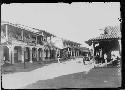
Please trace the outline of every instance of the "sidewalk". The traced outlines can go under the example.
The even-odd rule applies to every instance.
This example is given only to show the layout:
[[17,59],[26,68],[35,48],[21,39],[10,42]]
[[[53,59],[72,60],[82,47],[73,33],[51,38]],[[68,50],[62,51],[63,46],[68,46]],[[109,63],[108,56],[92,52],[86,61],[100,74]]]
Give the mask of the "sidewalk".
[[74,61],[68,61],[64,63],[54,63],[47,66],[45,66],[41,68],[28,72],[21,72],[13,74],[2,75],[2,84],[3,88],[8,89],[15,89],[20,88],[25,86],[36,82],[40,80],[43,80],[52,79],[59,76],[71,74],[81,72],[87,72],[93,68],[93,65],[83,65],[83,63],[77,63],[73,60]]

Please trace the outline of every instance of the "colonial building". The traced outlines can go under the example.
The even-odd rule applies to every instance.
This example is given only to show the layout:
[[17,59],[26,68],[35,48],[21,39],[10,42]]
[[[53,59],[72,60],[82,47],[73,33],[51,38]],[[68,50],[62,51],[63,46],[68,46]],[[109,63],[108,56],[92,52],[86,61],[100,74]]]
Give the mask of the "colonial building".
[[3,59],[7,61],[12,64],[20,62],[31,62],[39,61],[52,60],[52,59],[56,60],[57,54],[57,50],[59,49],[52,45],[51,40],[51,38],[55,37],[55,35],[53,35],[43,30],[36,29],[34,28],[30,28],[22,25],[9,23],[10,22],[1,22],[1,44],[3,47],[4,51],[3,55]]
[[61,51],[61,57],[73,58],[76,57],[85,56],[87,51],[87,53],[90,52],[88,48],[79,46],[82,44],[78,43],[68,40],[64,40],[63,38],[63,45],[64,47]]
[[106,63],[110,62],[113,58],[114,55],[111,54],[114,52],[118,52],[116,56],[120,58],[121,54],[121,34],[120,27],[118,26],[113,27],[109,26],[104,29],[104,33],[102,34],[98,37],[89,39],[89,40],[85,42],[93,47],[93,55],[96,63]]
[[[60,39],[54,35],[49,33],[44,30],[41,30],[33,28],[18,24],[15,24],[7,22],[1,22],[1,45],[3,48],[3,55],[2,60],[8,61],[7,62],[12,64],[22,62],[36,62],[40,61],[38,62],[57,60],[57,58],[58,56],[63,59],[66,58],[73,58],[83,56],[87,56],[90,51],[88,48],[84,47],[80,47],[80,45],[82,44],[78,43],[68,40],[64,39]],[[56,39],[55,40],[55,41],[52,40]]]

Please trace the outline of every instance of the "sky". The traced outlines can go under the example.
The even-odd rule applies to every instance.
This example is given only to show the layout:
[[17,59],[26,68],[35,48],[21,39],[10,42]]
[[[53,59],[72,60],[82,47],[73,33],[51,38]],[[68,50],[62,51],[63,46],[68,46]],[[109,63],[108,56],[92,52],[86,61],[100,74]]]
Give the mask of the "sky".
[[118,2],[112,2],[108,3],[98,2],[91,3],[85,2],[76,2],[78,3],[73,3],[69,4],[65,3],[21,3],[3,4],[1,7],[1,20],[6,21],[13,23],[16,23],[39,29],[44,30],[53,34],[57,36],[58,37],[66,39],[83,44],[83,43],[89,39],[94,37],[99,36],[100,32],[101,33],[103,32],[98,29],[104,29],[104,27],[108,26],[112,26],[119,25],[120,23],[118,19],[119,17],[120,19],[120,3]]

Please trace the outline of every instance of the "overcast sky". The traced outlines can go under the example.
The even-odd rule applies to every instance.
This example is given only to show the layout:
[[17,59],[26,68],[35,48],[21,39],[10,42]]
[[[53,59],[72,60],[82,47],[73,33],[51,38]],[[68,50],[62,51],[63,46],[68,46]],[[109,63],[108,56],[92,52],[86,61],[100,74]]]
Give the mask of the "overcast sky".
[[83,3],[74,3],[70,4],[62,3],[49,3],[51,4],[47,3],[48,4],[42,3],[20,4],[3,4],[1,7],[1,18],[2,20],[25,25],[35,28],[42,29],[54,34],[57,36],[74,41],[78,42],[82,44],[83,43],[90,38],[95,37],[99,35],[99,29],[103,29],[105,27],[110,25],[112,26],[119,25],[120,21],[119,23],[118,18],[120,18],[120,3],[116,2],[112,3],[85,3],[81,2]]

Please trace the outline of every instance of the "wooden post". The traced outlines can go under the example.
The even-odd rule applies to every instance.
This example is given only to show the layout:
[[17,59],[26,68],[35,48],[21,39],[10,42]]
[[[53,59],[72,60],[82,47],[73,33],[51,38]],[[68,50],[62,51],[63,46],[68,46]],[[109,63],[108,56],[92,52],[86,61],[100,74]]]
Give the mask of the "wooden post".
[[11,46],[11,64],[14,64],[14,46]]
[[37,34],[36,36],[36,46],[37,44]]
[[93,41],[92,44],[93,56],[94,66],[96,62],[95,60],[94,51],[95,46]]
[[36,53],[37,55],[36,56],[38,62],[39,60],[39,55],[38,48],[35,50],[37,51]]
[[24,55],[25,47],[22,47],[22,63],[24,63],[24,69],[25,67],[25,62]]
[[32,48],[30,48],[30,63],[32,63]]
[[8,41],[8,28],[7,24],[5,28],[6,30],[6,41]]
[[3,62],[3,55],[4,51],[3,50],[3,46],[0,46],[0,65],[3,64],[1,65],[5,64]]
[[22,34],[21,32],[22,38],[22,42],[24,39],[24,31],[22,29]]
[[119,44],[119,53],[121,56],[121,40],[118,40]]

